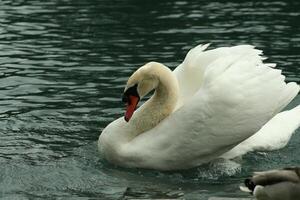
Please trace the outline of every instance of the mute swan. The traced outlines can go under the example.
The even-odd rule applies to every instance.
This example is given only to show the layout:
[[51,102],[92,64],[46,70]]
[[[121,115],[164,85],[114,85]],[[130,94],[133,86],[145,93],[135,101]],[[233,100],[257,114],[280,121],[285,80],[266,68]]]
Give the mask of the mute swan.
[[240,189],[245,192],[249,192],[253,194],[258,200],[296,200],[300,199],[300,170],[299,166],[294,168],[287,168],[280,170],[273,170],[262,172],[258,172],[254,173],[254,176],[250,179],[246,179],[245,182],[246,187],[241,186]]
[[[189,51],[185,59],[173,72],[162,64],[155,62],[147,63],[131,75],[124,90],[123,100],[127,105],[125,116],[118,119],[109,124],[102,132],[98,141],[99,150],[108,161],[121,166],[167,170],[188,169],[210,161],[222,155],[254,134],[276,114],[286,106],[299,93],[299,86],[293,82],[286,84],[280,70],[274,70],[275,64],[266,64],[262,63],[261,51],[249,45],[226,47],[205,51],[208,45],[199,45]],[[152,90],[155,90],[153,96],[135,111],[140,100]]]

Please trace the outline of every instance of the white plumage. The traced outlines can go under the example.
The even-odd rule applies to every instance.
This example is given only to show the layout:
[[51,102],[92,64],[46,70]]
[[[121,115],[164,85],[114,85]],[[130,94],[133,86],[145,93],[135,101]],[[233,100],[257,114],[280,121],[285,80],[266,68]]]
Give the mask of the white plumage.
[[[149,63],[142,67],[129,79],[126,88],[130,87],[133,83],[139,85],[142,81],[144,76],[159,82],[154,84],[158,88],[168,88],[170,92],[166,89],[163,95],[155,95],[160,97],[150,99],[133,114],[133,119],[127,123],[121,117],[107,126],[99,137],[99,147],[104,156],[113,163],[128,167],[152,168],[162,170],[187,169],[210,161],[220,156],[231,158],[241,155],[256,148],[257,140],[272,138],[272,142],[277,143],[275,137],[279,138],[281,147],[288,141],[293,131],[299,127],[300,120],[299,107],[292,111],[293,114],[280,114],[278,121],[275,117],[271,123],[266,124],[270,119],[287,105],[299,93],[299,86],[295,83],[285,83],[281,71],[273,68],[275,64],[266,64],[262,63],[261,51],[256,49],[252,46],[246,45],[231,47],[226,47],[205,51],[208,45],[199,45],[189,51],[184,61],[172,73],[165,69],[166,67],[158,63]],[[284,120],[285,126],[275,133],[271,133],[277,129]],[[255,134],[265,124],[265,131]],[[169,113],[165,107],[174,108]],[[266,143],[260,142],[258,146],[262,147]],[[157,122],[150,125],[151,120]],[[228,151],[236,146],[230,153]],[[172,98],[172,102],[166,102]]]

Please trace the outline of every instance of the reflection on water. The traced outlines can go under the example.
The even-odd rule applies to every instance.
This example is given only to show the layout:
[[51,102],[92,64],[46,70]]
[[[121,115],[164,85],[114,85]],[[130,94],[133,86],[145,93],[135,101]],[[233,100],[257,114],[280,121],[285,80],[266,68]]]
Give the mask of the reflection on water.
[[[300,50],[299,1],[252,2],[246,1],[175,1],[169,0],[139,1],[135,0],[125,1],[118,0],[54,1],[19,0],[15,1],[3,0],[0,4],[0,157],[1,197],[26,199],[33,198],[59,197],[64,198],[118,198],[123,196],[132,197],[184,197],[190,199],[207,199],[212,196],[244,196],[238,190],[239,182],[251,172],[249,171],[300,163],[298,156],[299,134],[295,135],[288,147],[283,150],[267,154],[249,154],[240,162],[243,167],[237,168],[226,164],[224,169],[209,165],[183,172],[164,173],[152,171],[120,169],[112,166],[101,159],[97,152],[96,141],[100,132],[108,123],[122,114],[123,106],[119,99],[125,82],[132,71],[142,64],[151,60],[159,61],[173,68],[181,62],[188,49],[197,44],[210,42],[215,47],[249,43],[261,48],[283,70],[288,80],[300,83]],[[294,104],[300,103],[299,95]]]

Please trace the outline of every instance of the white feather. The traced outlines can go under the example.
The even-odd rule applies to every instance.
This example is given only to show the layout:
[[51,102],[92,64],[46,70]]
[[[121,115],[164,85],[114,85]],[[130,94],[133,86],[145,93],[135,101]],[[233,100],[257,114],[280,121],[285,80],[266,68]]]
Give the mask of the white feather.
[[[179,99],[175,111],[152,129],[139,135],[129,142],[123,143],[116,143],[117,149],[106,149],[107,155],[114,156],[115,163],[130,167],[152,168],[163,170],[186,169],[208,162],[220,156],[236,146],[232,151],[224,156],[231,158],[245,153],[258,147],[273,148],[268,145],[274,136],[281,137],[281,133],[285,131],[289,132],[295,130],[299,125],[299,107],[285,116],[284,112],[267,123],[270,119],[289,103],[299,93],[299,86],[294,83],[286,84],[280,70],[274,69],[272,64],[263,64],[261,56],[262,52],[249,45],[244,45],[232,47],[225,47],[204,51],[209,45],[200,45],[190,50],[185,59],[173,72],[177,78],[179,86]],[[114,139],[106,141],[115,142],[126,133],[131,131],[121,117],[103,130],[102,134]],[[277,141],[285,141],[278,146],[283,146],[288,141],[289,137]],[[255,134],[263,126],[262,131]],[[254,139],[249,138],[254,134]]]

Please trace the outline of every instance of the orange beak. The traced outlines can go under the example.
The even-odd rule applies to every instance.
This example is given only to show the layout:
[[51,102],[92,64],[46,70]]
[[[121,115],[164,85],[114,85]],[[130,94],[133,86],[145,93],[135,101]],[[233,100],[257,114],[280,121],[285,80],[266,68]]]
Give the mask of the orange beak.
[[128,101],[126,103],[126,110],[125,117],[124,117],[126,122],[128,122],[131,118],[138,104],[139,100],[139,98],[135,96],[129,95],[128,97]]

